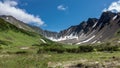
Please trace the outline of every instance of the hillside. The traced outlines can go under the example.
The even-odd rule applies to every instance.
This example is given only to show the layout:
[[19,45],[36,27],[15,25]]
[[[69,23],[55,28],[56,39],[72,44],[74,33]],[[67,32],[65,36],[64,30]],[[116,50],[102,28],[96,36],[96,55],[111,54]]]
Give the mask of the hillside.
[[37,44],[44,43],[43,40],[47,42],[47,39],[46,39],[42,36],[41,35],[34,32],[32,32],[25,30],[19,28],[14,25],[12,25],[12,24],[7,22],[0,18],[0,45],[15,46],[27,46]]
[[54,35],[48,36],[46,34],[46,37],[54,41],[60,42],[62,43],[77,44],[85,44],[83,43],[87,44],[85,43],[89,44],[100,43],[108,41],[108,40],[113,38],[115,37],[115,33],[120,29],[120,13],[114,13],[110,11],[106,11],[108,12],[103,12],[100,17],[99,19],[95,18],[88,18],[88,20],[86,21],[81,22],[79,25],[72,26],[67,29],[63,30],[58,33],[53,33],[56,35],[52,36]]

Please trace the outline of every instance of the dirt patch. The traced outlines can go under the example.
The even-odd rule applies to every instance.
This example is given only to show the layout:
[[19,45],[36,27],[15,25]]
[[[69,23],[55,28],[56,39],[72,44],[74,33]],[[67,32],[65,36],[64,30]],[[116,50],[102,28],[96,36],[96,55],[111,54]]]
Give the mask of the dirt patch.
[[48,67],[53,68],[61,67],[64,68],[68,68],[74,64],[76,64],[80,62],[84,63],[85,62],[88,60],[82,59],[81,60],[69,61],[57,62],[48,62]]
[[29,47],[21,47],[20,49],[24,50],[29,49]]
[[0,55],[0,58],[5,57],[9,57],[11,55],[7,54],[2,54],[4,55]]

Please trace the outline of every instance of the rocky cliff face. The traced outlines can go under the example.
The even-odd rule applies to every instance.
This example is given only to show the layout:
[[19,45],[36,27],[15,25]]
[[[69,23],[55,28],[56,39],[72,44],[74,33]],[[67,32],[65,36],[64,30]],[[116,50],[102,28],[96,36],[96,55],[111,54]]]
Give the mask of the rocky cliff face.
[[49,37],[48,38],[52,40],[61,42],[66,43],[73,43],[77,44],[88,43],[97,43],[104,42],[104,41],[109,39],[113,37],[117,30],[119,30],[120,26],[120,13],[114,13],[107,11],[109,12],[103,12],[100,18],[98,19],[94,18],[90,18],[86,21],[81,22],[80,24],[75,26],[71,26],[71,27],[65,30],[59,32],[61,33],[58,33],[57,38],[51,37],[53,36]]

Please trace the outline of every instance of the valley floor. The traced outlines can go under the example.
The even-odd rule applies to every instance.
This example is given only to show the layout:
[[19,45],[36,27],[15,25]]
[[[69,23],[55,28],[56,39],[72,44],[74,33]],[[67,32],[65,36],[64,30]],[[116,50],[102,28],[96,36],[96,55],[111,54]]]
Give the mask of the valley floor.
[[97,52],[81,53],[64,53],[60,54],[54,53],[38,54],[23,53],[19,54],[19,53],[14,54],[8,53],[1,53],[0,56],[0,68],[77,68],[75,67],[82,68],[120,68],[120,52],[118,51],[114,52]]

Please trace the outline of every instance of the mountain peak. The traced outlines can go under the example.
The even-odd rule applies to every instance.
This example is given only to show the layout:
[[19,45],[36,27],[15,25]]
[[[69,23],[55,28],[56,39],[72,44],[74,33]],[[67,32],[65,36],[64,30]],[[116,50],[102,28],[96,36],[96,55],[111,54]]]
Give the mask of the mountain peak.
[[[113,37],[115,33],[120,27],[117,23],[120,21],[119,18],[120,20],[120,13],[114,13],[110,11],[106,11],[108,12],[104,12],[102,13],[100,18],[99,19],[95,18],[88,18],[88,20],[86,21],[81,22],[79,25],[72,26],[67,29],[60,31],[61,32],[57,34],[59,35],[58,38],[56,40],[60,41],[58,42],[69,43],[95,43],[99,42],[97,43],[103,42],[107,39],[111,38]],[[52,41],[54,38],[52,35],[50,38]],[[109,34],[110,32],[110,36]],[[112,24],[113,23],[115,24]],[[51,38],[52,37],[52,39]]]

